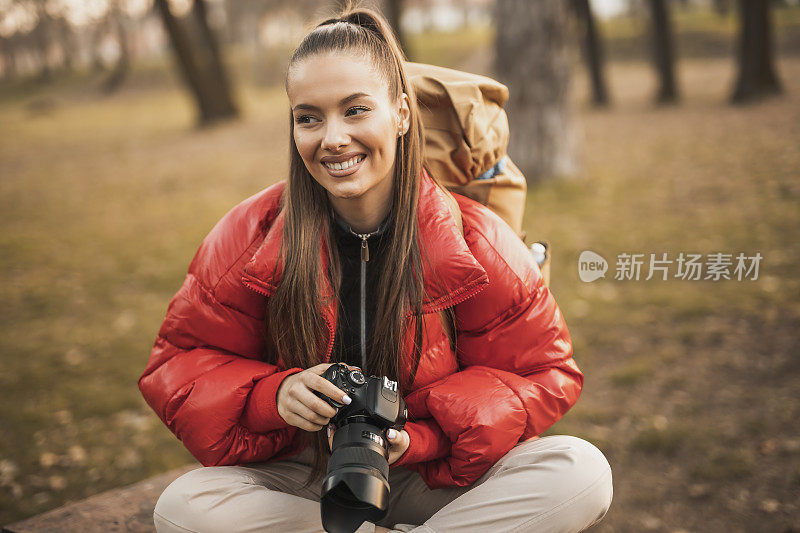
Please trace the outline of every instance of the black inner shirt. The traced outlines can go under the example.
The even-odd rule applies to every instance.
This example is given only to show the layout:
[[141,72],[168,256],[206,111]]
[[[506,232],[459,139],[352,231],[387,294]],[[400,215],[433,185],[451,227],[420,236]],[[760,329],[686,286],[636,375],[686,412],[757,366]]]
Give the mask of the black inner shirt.
[[[352,366],[362,367],[360,344],[360,297],[361,255],[362,239],[354,234],[341,218],[335,215],[336,222],[333,226],[333,234],[336,241],[342,272],[342,283],[339,295],[339,306],[337,328],[331,362],[344,362]],[[381,261],[389,239],[387,230],[388,218],[381,223],[378,230],[367,239],[370,260],[366,262],[366,296],[365,300],[366,316],[366,331],[367,353],[369,355],[375,316],[377,312],[376,289]],[[362,368],[365,374],[370,376],[370,369]]]

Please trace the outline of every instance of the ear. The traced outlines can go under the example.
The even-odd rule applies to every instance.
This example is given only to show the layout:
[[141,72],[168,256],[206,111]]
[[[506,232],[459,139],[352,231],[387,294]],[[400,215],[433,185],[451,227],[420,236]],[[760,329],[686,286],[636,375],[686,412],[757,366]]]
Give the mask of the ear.
[[408,95],[404,92],[399,99],[398,118],[398,135],[403,135],[408,132],[410,125],[410,101]]

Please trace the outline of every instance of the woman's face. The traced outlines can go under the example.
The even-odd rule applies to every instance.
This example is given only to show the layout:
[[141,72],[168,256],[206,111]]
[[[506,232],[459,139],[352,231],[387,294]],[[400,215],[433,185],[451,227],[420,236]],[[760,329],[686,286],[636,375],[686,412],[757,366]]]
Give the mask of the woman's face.
[[343,200],[356,199],[360,202],[387,202],[391,195],[396,146],[399,134],[406,132],[410,124],[407,94],[395,102],[389,99],[387,85],[369,59],[346,53],[324,53],[307,57],[294,65],[289,72],[288,92],[293,118],[293,135],[299,154],[313,177],[328,193],[335,206]]

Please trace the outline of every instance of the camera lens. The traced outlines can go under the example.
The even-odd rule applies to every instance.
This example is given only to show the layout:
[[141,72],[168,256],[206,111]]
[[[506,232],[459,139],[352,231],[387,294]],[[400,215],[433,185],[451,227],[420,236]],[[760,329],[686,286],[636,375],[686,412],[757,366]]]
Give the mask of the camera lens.
[[333,449],[321,490],[321,517],[325,530],[332,533],[353,533],[365,520],[376,522],[385,517],[388,507],[389,486],[388,479],[389,469],[386,450],[380,443],[381,428],[367,422],[355,422],[351,421],[338,429],[334,435]]

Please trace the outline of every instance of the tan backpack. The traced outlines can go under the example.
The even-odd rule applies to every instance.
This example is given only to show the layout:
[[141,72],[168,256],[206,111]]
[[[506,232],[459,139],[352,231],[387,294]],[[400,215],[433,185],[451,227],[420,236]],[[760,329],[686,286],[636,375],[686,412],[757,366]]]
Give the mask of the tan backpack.
[[[407,62],[404,68],[414,89],[422,117],[425,133],[425,154],[424,165],[432,175],[450,191],[469,197],[494,210],[525,242],[526,236],[521,227],[526,200],[527,181],[506,153],[509,137],[508,120],[503,107],[508,99],[509,92],[506,86],[488,77],[427,64]],[[550,251],[547,241],[539,241],[545,252],[537,258],[545,283],[549,285]],[[460,222],[460,212],[454,213]]]

